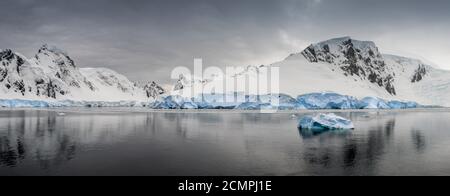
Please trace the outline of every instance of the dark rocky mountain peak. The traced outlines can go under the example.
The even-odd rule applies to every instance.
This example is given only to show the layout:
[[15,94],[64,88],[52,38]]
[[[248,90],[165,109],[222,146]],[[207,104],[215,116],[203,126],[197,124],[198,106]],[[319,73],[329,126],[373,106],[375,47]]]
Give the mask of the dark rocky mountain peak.
[[367,80],[383,88],[392,95],[396,95],[395,87],[393,86],[394,78],[392,73],[386,68],[386,64],[378,48],[373,41],[363,41],[355,40],[349,37],[343,37],[341,38],[337,38],[311,45],[300,53],[309,61],[313,63],[328,63],[333,65],[342,70],[344,75],[358,77],[363,80]]

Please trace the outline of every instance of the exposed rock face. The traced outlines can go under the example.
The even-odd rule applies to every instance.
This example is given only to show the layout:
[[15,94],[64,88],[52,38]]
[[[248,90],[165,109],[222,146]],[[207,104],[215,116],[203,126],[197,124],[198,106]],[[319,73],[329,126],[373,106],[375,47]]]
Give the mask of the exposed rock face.
[[20,57],[11,51],[12,50],[6,49],[8,50],[1,51],[0,54],[0,83],[2,83],[4,87],[15,92],[20,94],[25,95],[26,87],[23,80],[21,77],[22,73],[21,72],[23,64],[24,66],[25,60]]
[[175,85],[173,91],[177,91],[182,90],[184,89],[186,84],[189,82],[185,76],[184,75],[180,75],[178,80]]
[[[23,96],[34,95],[39,97],[56,98],[60,95],[64,95],[70,92],[66,84],[79,87],[79,84],[73,79],[71,79],[73,73],[70,69],[76,69],[74,63],[68,56],[60,57],[59,54],[53,53],[45,46],[43,46],[33,60],[29,61],[24,59],[10,50],[5,50],[0,53],[0,83],[7,88],[3,91],[19,94]],[[45,57],[46,59],[45,66],[41,68],[39,59]],[[54,73],[54,77],[49,76],[50,71]],[[56,55],[60,58],[55,58]]]
[[[181,95],[185,97],[192,97],[199,96],[197,89],[204,89],[215,82],[221,82],[221,80],[232,81],[241,76],[250,79],[258,80],[260,74],[267,68],[273,67],[279,69],[279,92],[293,96],[301,94],[322,93],[336,93],[361,98],[366,97],[379,98],[387,100],[410,100],[426,105],[434,105],[449,106],[450,89],[450,71],[440,69],[427,64],[423,60],[386,54],[382,54],[373,42],[353,40],[347,37],[330,40],[311,45],[300,53],[293,54],[281,61],[266,66],[250,66],[237,73],[228,73],[223,77],[216,78],[212,75],[201,79],[192,79],[187,76],[181,77],[174,83],[175,91],[182,89],[178,92],[171,92],[172,95]],[[375,108],[390,108],[387,103],[372,99],[367,99],[367,104],[362,107]],[[329,108],[341,108],[347,105],[338,103]],[[251,103],[247,105],[242,107],[258,106]],[[252,92],[253,95],[264,94],[260,92]]]
[[[43,45],[32,59],[28,59],[21,55],[10,50],[4,50],[0,52],[0,99],[18,98],[31,99],[66,99],[95,100],[99,99],[116,100],[133,99],[146,100],[150,97],[146,96],[147,92],[143,87],[137,87],[124,76],[109,69],[101,68],[78,68],[66,52],[54,47]],[[160,89],[157,88],[148,94],[154,95],[160,92]],[[154,86],[150,85],[149,88]]]
[[427,70],[425,65],[419,65],[419,66],[415,72],[411,80],[412,83],[420,82],[424,78],[427,73]]
[[376,84],[381,87],[385,88],[386,91],[393,95],[396,94],[395,88],[393,84],[394,80],[393,74],[387,69],[383,57],[373,42],[354,40],[348,37],[344,37],[330,40],[316,44],[311,45],[301,53],[307,60],[313,63],[322,62],[332,64],[343,70],[345,76],[356,76],[364,80],[368,80],[372,83]]
[[160,95],[164,94],[165,92],[165,90],[155,82],[154,81],[152,82],[147,84],[143,87],[146,92],[147,96],[147,97],[156,98]]
[[40,48],[35,56],[34,61],[38,64],[45,64],[42,66],[48,66],[52,70],[53,74],[56,78],[60,79],[65,83],[72,87],[80,88],[85,84],[90,90],[95,90],[94,85],[90,82],[80,73],[73,60],[63,51],[54,47],[50,47],[47,45],[45,45]]

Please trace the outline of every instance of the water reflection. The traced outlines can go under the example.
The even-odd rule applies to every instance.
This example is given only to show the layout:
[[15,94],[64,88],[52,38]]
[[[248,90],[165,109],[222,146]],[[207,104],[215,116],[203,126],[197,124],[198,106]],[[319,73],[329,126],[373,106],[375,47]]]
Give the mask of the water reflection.
[[[450,156],[446,157],[445,148],[450,142],[450,133],[445,130],[450,113],[436,115],[432,113],[389,113],[345,112],[337,114],[354,121],[355,130],[344,130],[320,132],[296,129],[297,121],[287,114],[177,113],[136,113],[130,112],[108,113],[72,113],[68,110],[65,116],[58,116],[56,111],[29,111],[0,111],[0,174],[24,174],[35,173],[43,175],[74,174],[179,175],[367,175],[404,174],[408,172],[426,172],[427,164],[432,164],[434,156],[439,156],[441,162],[450,163]],[[450,172],[450,164],[432,165],[442,173]],[[432,117],[434,122],[427,124]],[[435,146],[444,146],[442,150]]]
[[413,143],[416,150],[420,153],[424,152],[426,147],[426,140],[424,134],[423,135],[422,131],[413,129],[411,132],[412,138]]
[[[395,116],[384,116],[380,119],[380,115],[372,115],[362,114],[357,116],[348,115],[346,117],[356,121],[361,117],[365,118],[363,123],[357,123],[355,130],[331,130],[323,131],[299,130],[301,138],[305,141],[304,146],[307,150],[303,153],[303,159],[307,162],[308,169],[312,175],[354,175],[360,174],[373,175],[376,171],[376,165],[380,158],[384,155],[386,146],[389,145],[394,133],[396,122]],[[331,166],[330,165],[334,166],[332,171],[325,170]],[[341,166],[336,169],[336,165]]]
[[320,130],[318,129],[314,130],[308,129],[304,129],[298,128],[300,135],[303,139],[308,139],[316,137],[322,134],[328,133],[328,136],[333,136],[340,135],[344,136],[352,132],[350,131],[352,130],[325,130],[327,129]]
[[26,158],[34,159],[42,169],[46,169],[56,165],[61,165],[70,160],[75,158],[80,146],[93,148],[97,145],[108,143],[112,143],[117,139],[134,131],[137,125],[141,128],[148,125],[155,125],[154,120],[145,116],[135,116],[133,117],[125,115],[107,115],[97,116],[77,114],[62,117],[58,116],[56,112],[40,111],[11,111],[8,116],[3,114],[0,118],[0,165],[11,167],[17,166],[20,162]]
[[[52,115],[42,115],[43,112],[35,112],[32,118],[16,117],[13,111],[10,116],[6,118],[4,117],[0,118],[0,164],[13,167],[19,164],[25,157],[30,156],[35,158],[42,168],[48,168],[50,164],[50,161],[59,162],[70,159],[74,156],[76,146],[69,136],[55,132],[58,128],[56,116]],[[24,111],[19,111],[19,113],[24,116],[28,114]]]
[[24,148],[21,142],[17,140],[18,144],[17,147],[13,147],[12,143],[7,139],[9,138],[1,137],[0,140],[0,145],[1,143],[0,150],[0,163],[1,165],[10,166],[15,166],[18,162],[19,161],[24,158]]

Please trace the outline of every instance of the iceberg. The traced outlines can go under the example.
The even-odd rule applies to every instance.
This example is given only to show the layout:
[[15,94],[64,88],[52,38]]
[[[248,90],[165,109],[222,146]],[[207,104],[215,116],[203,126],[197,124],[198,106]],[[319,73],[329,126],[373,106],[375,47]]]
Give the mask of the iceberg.
[[353,125],[352,121],[336,115],[332,113],[328,114],[318,114],[314,116],[307,116],[302,118],[299,123],[298,127],[299,129],[316,130],[345,130],[354,129],[354,125]]

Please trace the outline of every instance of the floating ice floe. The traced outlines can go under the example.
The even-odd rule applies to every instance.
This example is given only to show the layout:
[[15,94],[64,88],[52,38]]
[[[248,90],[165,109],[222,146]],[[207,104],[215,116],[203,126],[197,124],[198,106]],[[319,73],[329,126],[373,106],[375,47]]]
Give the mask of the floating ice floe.
[[332,113],[328,114],[318,114],[314,116],[307,116],[302,118],[299,123],[298,128],[302,129],[321,130],[345,130],[354,129],[354,125],[353,125],[352,121],[336,115]]

